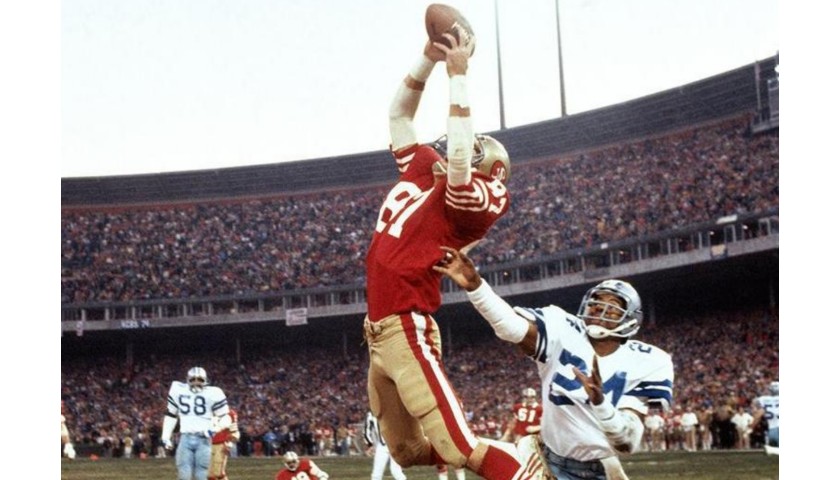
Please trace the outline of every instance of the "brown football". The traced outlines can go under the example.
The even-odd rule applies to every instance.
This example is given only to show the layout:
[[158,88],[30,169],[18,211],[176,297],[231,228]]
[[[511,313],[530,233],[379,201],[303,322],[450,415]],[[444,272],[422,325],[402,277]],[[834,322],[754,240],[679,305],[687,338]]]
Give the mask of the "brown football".
[[474,36],[474,32],[471,26],[464,16],[456,9],[450,6],[443,4],[432,4],[427,7],[425,18],[425,24],[428,36],[431,41],[449,45],[449,41],[441,34],[448,32],[458,39],[458,31],[454,27],[456,23],[460,24],[467,32],[469,36]]

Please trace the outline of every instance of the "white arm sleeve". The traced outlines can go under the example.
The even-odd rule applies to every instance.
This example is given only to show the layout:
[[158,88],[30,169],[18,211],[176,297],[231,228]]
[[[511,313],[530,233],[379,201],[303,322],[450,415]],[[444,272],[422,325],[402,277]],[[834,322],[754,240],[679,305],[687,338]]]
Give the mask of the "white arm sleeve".
[[224,415],[216,417],[216,422],[214,430],[219,431],[225,430],[231,426],[232,420],[229,414],[224,414]]
[[637,414],[631,410],[624,409],[618,410],[610,403],[605,401],[601,404],[592,406],[593,412],[609,442],[618,452],[627,453],[633,453],[639,449],[644,431],[644,426],[641,420]]
[[170,440],[175,427],[177,423],[177,418],[168,415],[164,415],[163,424],[161,438],[162,441],[166,441]]
[[475,290],[467,293],[468,298],[479,312],[491,326],[498,337],[504,340],[517,344],[524,339],[528,331],[528,321],[516,313],[510,305],[495,293],[489,285],[482,278],[481,285]]
[[[456,186],[468,184],[471,180],[471,164],[474,142],[474,132],[471,117],[451,116],[448,118],[447,141],[447,180],[450,185]],[[467,97],[466,75],[455,75],[450,78],[450,105],[455,105],[461,108],[469,108],[469,103]]]
[[436,64],[423,55],[416,65],[409,72],[409,77],[415,81],[420,88],[409,88],[405,80],[401,82],[390,106],[389,119],[392,147],[394,151],[418,143],[413,121],[422,93],[422,86],[428,78]]

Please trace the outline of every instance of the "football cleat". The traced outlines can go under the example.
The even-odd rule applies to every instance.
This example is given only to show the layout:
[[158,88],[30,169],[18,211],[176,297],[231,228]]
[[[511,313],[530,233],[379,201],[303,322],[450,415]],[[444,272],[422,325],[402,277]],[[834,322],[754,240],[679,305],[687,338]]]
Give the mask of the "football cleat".
[[542,443],[539,434],[532,434],[521,437],[516,443],[517,455],[522,466],[520,470],[521,476],[517,475],[517,478],[533,480],[551,480],[553,476],[543,454]]

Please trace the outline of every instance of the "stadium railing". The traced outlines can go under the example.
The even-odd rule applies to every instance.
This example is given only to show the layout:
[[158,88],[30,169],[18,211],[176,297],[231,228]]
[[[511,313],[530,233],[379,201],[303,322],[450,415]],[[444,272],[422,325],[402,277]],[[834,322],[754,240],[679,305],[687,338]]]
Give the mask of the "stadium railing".
[[[529,260],[496,264],[482,268],[482,276],[502,294],[536,292],[583,284],[610,277],[627,277],[643,273],[698,264],[720,259],[778,250],[779,221],[778,208],[760,214],[727,216],[708,222],[644,237],[600,244],[593,247],[569,250]],[[365,284],[355,284],[335,287],[282,291],[267,294],[177,299],[145,300],[127,302],[62,304],[62,332],[80,329],[79,322],[84,322],[84,330],[112,330],[157,327],[167,327],[288,320],[291,313],[306,309],[304,316],[313,318],[365,313],[366,307]],[[446,279],[442,286],[445,304],[464,302],[463,292]]]

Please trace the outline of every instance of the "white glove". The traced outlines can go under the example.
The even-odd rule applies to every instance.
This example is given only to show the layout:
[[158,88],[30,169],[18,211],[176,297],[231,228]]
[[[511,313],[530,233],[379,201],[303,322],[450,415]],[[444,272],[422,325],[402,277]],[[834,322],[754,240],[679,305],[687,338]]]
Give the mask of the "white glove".
[[172,442],[171,439],[166,439],[161,441],[165,449],[169,451],[173,450],[174,447]]

